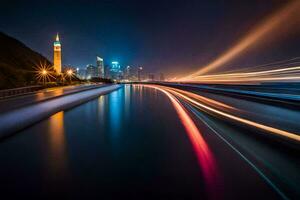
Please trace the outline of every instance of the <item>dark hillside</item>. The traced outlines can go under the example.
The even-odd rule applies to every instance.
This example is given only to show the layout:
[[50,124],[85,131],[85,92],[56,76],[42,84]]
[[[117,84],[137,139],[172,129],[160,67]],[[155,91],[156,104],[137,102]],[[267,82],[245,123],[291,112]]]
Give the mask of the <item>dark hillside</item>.
[[21,42],[1,32],[0,33],[0,89],[19,87],[34,84],[35,78],[35,68],[41,64],[48,66],[52,66],[51,62],[44,57],[40,54],[34,51],[25,45]]

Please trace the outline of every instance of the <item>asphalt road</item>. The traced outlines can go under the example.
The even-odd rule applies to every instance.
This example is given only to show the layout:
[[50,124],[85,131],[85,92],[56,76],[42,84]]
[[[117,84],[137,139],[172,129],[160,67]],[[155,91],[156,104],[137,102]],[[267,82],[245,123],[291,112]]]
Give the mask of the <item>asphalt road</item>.
[[[104,199],[118,199],[122,198],[139,199],[296,199],[300,198],[299,145],[296,136],[300,129],[297,120],[300,116],[298,111],[253,101],[199,91],[197,97],[185,92],[159,86],[126,85],[121,89],[66,111],[60,112],[2,141],[0,145],[0,183],[2,194],[14,197],[56,197],[81,198],[96,197]],[[255,123],[251,125],[206,108],[211,108]],[[255,122],[275,129],[268,130],[263,127],[256,127]],[[206,107],[196,105],[191,99]]]

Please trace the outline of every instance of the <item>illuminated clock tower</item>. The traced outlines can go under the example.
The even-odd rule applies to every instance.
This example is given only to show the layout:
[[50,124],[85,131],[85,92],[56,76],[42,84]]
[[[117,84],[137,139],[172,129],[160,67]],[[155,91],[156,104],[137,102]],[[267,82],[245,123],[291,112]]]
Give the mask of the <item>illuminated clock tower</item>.
[[54,43],[54,59],[53,57],[54,68],[56,71],[56,72],[60,74],[62,69],[61,54],[61,45],[59,40],[59,36],[57,33],[56,38],[56,39]]

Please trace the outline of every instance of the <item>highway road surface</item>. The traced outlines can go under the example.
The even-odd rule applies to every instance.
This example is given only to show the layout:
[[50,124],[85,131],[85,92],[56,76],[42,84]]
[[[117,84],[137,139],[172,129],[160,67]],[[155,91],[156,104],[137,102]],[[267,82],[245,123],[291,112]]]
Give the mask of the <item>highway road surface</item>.
[[124,85],[122,88],[68,110],[59,112],[5,139],[0,141],[0,175],[1,195],[10,195],[10,197],[61,198],[85,199],[89,198],[110,199],[300,199],[300,158],[299,140],[300,126],[299,122],[300,114],[299,110],[271,104],[267,102],[227,95],[211,93],[199,90],[192,93],[186,90],[156,85]]

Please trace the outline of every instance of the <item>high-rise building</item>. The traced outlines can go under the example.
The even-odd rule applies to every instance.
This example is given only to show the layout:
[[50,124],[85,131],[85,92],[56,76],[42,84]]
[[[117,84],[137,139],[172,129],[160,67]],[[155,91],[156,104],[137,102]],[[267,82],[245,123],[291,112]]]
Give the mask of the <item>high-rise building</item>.
[[112,64],[110,71],[115,72],[119,72],[120,70],[120,66],[118,62],[117,61],[113,61]]
[[123,73],[122,69],[121,71],[121,67],[119,63],[120,62],[114,61],[110,64],[112,64],[110,70],[110,77],[113,79],[119,80],[122,79]]
[[81,79],[86,79],[87,77],[86,69],[79,68],[77,71],[77,76]]
[[90,64],[89,63],[86,67],[86,79],[95,78],[93,77],[98,77],[98,72],[97,67]]
[[59,36],[57,33],[56,38],[56,39],[54,43],[54,55],[53,59],[54,67],[55,71],[60,74],[62,70],[61,54],[61,45],[59,40]]
[[125,77],[128,81],[131,77],[131,67],[129,66],[127,66],[125,70]]
[[105,65],[104,67],[105,69],[104,70],[104,74],[105,78],[110,78],[111,77],[110,74],[110,66],[109,65]]
[[105,72],[103,58],[102,58],[98,56],[96,58],[96,65],[98,73],[98,75],[100,78],[104,78],[105,76]]
[[137,75],[138,81],[141,81],[142,79],[142,72],[143,68],[142,67],[138,67]]

